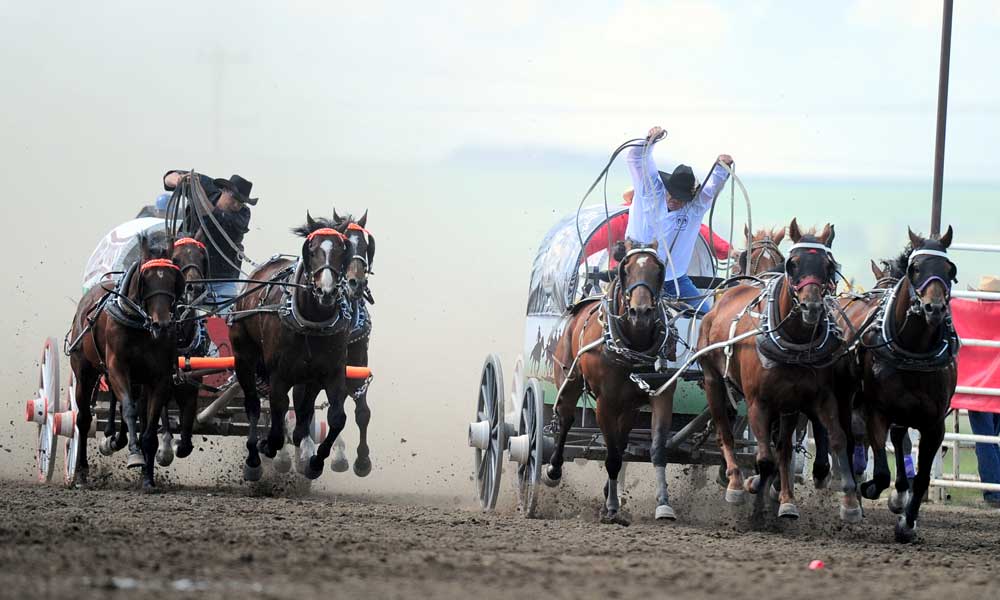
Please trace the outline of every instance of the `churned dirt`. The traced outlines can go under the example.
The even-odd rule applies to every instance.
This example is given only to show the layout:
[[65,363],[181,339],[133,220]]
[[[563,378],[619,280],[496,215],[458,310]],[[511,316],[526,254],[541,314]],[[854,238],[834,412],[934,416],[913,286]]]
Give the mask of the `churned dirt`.
[[[820,491],[800,501],[803,519],[751,528],[748,507],[728,509],[714,484],[673,492],[680,520],[669,525],[651,520],[652,502],[626,494],[632,526],[598,524],[595,485],[545,490],[542,519],[526,520],[512,506],[508,486],[497,514],[484,515],[467,503],[470,489],[452,490],[456,496],[356,495],[239,485],[195,487],[169,483],[157,494],[141,494],[132,481],[109,481],[87,490],[0,481],[0,597],[144,598],[195,594],[199,597],[392,598],[716,598],[722,596],[808,598],[996,598],[1000,591],[1000,513],[980,509],[927,505],[919,526],[919,541],[906,547],[892,542],[893,518],[882,504],[866,503],[866,519],[860,526],[842,526],[835,516],[836,498]],[[826,564],[821,571],[807,569],[816,558]]]

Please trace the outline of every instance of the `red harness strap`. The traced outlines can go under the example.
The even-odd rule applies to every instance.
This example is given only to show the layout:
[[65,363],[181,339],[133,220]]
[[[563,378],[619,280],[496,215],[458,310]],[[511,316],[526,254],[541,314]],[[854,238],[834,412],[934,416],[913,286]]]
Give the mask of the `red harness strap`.
[[815,276],[807,276],[802,279],[796,284],[792,286],[796,292],[800,290],[809,285],[814,285],[823,286],[823,281]]
[[306,239],[310,242],[314,237],[321,236],[330,236],[335,237],[343,241],[346,239],[344,235],[338,231],[334,229],[330,228],[322,228],[314,231],[309,234]]
[[194,245],[198,247],[204,251],[206,251],[206,246],[201,242],[193,238],[189,237],[185,237],[179,239],[174,242],[174,247],[182,246],[187,245]]
[[369,236],[372,235],[370,231],[356,223],[351,222],[346,229],[351,230],[360,231],[364,233]]
[[180,268],[169,259],[152,259],[142,264],[140,268],[140,273],[152,268],[171,268],[180,272]]

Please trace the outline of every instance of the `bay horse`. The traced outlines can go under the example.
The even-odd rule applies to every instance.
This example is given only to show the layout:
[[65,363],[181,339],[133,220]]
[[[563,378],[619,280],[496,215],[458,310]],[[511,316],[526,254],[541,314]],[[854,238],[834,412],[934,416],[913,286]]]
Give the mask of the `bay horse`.
[[604,489],[605,502],[601,518],[602,523],[627,523],[620,513],[617,481],[633,424],[641,406],[649,404],[652,410],[652,445],[650,451],[656,477],[656,518],[673,520],[677,517],[670,505],[666,481],[667,447],[673,413],[674,384],[659,395],[651,397],[629,378],[638,363],[651,366],[676,339],[670,333],[660,300],[666,270],[656,253],[657,244],[641,245],[628,240],[624,246],[626,253],[617,267],[617,275],[604,297],[584,301],[573,307],[556,345],[555,358],[561,368],[555,369],[555,383],[559,390],[554,408],[559,420],[557,444],[543,477],[552,486],[561,479],[565,444],[573,423],[577,402],[585,390],[596,396],[596,415],[607,450],[605,465],[608,476]]
[[[727,290],[703,319],[699,337],[699,348],[726,342],[744,334],[750,334],[731,345],[708,352],[701,357],[706,396],[726,465],[728,483],[724,497],[728,503],[743,503],[745,492],[769,491],[776,473],[780,481],[778,517],[797,518],[791,473],[792,434],[800,412],[825,425],[841,471],[843,496],[840,511],[841,520],[858,523],[862,515],[847,451],[850,432],[850,412],[833,392],[834,364],[841,358],[839,333],[827,311],[826,301],[835,290],[837,269],[831,248],[835,233],[833,225],[827,224],[818,236],[813,229],[803,233],[794,218],[787,231],[793,243],[782,272],[773,275],[765,286],[739,285]],[[744,481],[735,459],[733,434],[728,411],[731,395],[733,404],[739,396],[746,400],[748,419],[757,444],[756,469],[758,476]],[[779,426],[778,439],[771,440],[774,426]],[[764,493],[758,494],[758,513]],[[777,461],[771,442],[777,446]]]
[[[272,459],[285,444],[284,424],[288,405],[288,392],[297,384],[309,385],[325,391],[329,401],[327,434],[311,457],[300,453],[299,468],[308,479],[315,479],[322,473],[325,460],[346,422],[345,412],[347,348],[351,314],[342,283],[350,256],[345,229],[326,219],[314,219],[307,213],[306,223],[292,231],[304,239],[298,260],[277,258],[256,269],[249,278],[260,283],[248,283],[247,290],[234,305],[235,314],[229,333],[235,359],[236,376],[245,395],[245,408],[249,426],[244,477],[246,481],[258,481],[262,474],[260,452]],[[258,441],[258,423],[261,407],[255,379],[259,371],[269,379],[270,428],[267,437]],[[295,405],[296,423],[292,438],[296,448],[308,437],[315,410],[314,402],[306,401]],[[306,452],[312,448],[311,439],[306,446]]]
[[[369,366],[368,350],[372,328],[372,320],[366,304],[374,304],[374,299],[368,286],[368,277],[372,272],[375,253],[375,237],[367,228],[367,210],[356,222],[351,215],[341,216],[334,210],[334,223],[345,231],[350,255],[348,265],[345,272],[346,292],[351,308],[351,330],[348,338],[347,361],[351,366]],[[371,472],[370,450],[367,439],[367,432],[371,416],[371,411],[367,401],[367,392],[371,381],[371,377],[364,379],[347,379],[347,394],[353,398],[355,405],[355,420],[359,430],[359,441],[353,469],[356,476],[365,477]],[[318,385],[296,385],[293,391],[293,401],[295,405],[313,403],[320,390]],[[347,471],[348,465],[343,438],[338,438],[334,445],[331,469],[337,472]]]
[[[68,338],[75,340],[67,349],[77,384],[76,391],[78,412],[76,424],[82,441],[86,439],[93,419],[91,398],[103,374],[113,395],[120,403],[128,434],[128,468],[143,468],[143,489],[154,487],[154,458],[158,444],[156,432],[160,410],[170,398],[172,391],[172,377],[176,368],[176,338],[173,323],[174,303],[184,292],[185,282],[179,268],[171,261],[172,243],[165,248],[152,247],[147,236],[139,234],[140,257],[112,288],[108,282],[100,282],[81,297]],[[76,483],[86,486],[88,473],[87,444],[82,443],[77,453]],[[142,386],[147,409],[141,444],[138,439],[139,398],[132,394],[135,385]],[[114,433],[115,415],[113,405],[109,419],[109,430]]]
[[[178,266],[186,284],[185,291],[178,306],[177,341],[179,356],[200,355],[204,353],[209,343],[203,320],[195,312],[203,302],[206,292],[205,280],[209,272],[207,248],[203,243],[190,237],[182,236],[173,242],[172,262]],[[173,396],[179,410],[180,438],[174,449],[166,405],[162,410],[162,442],[156,458],[159,466],[168,466],[176,453],[176,458],[185,458],[193,452],[192,434],[198,406],[199,385],[203,378],[196,374],[186,374],[174,383]]]
[[746,275],[754,276],[783,266],[785,258],[778,247],[785,237],[785,228],[768,229],[758,229],[751,238],[749,230],[745,225],[744,232],[744,239],[751,239],[749,246],[738,254],[736,263],[732,270],[731,276]]
[[[855,402],[865,417],[866,427],[874,458],[873,478],[860,486],[864,498],[876,499],[891,485],[885,446],[887,433],[891,434],[896,460],[895,490],[889,499],[889,509],[900,516],[895,528],[895,540],[905,543],[915,540],[920,506],[929,485],[932,464],[945,435],[945,420],[957,383],[956,356],[959,342],[952,324],[949,304],[951,287],[957,276],[957,269],[946,253],[952,241],[953,231],[950,225],[943,236],[925,238],[909,230],[910,245],[897,258],[884,262],[885,270],[874,269],[876,276],[890,281],[883,294],[869,296],[846,307],[845,312],[853,328],[861,331],[861,341],[856,350],[856,362],[861,372]],[[917,471],[911,486],[906,476],[904,442],[909,427],[920,431]]]

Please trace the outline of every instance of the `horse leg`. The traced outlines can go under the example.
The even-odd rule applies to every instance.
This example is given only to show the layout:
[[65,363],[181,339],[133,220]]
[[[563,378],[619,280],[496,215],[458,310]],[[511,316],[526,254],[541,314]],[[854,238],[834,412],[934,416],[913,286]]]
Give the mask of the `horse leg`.
[[[783,518],[794,519],[799,518],[799,512],[795,504],[794,491],[794,476],[792,472],[792,462],[794,457],[793,438],[799,419],[798,412],[780,415],[779,438],[777,447],[780,490],[778,498],[779,502],[778,516]],[[768,490],[769,495],[772,490]]]
[[583,393],[583,376],[578,370],[569,375],[563,383],[559,391],[554,409],[560,420],[560,428],[556,445],[547,468],[542,471],[543,475],[542,479],[545,484],[551,487],[556,486],[561,479],[564,460],[564,450],[567,438],[575,419],[576,402]]
[[627,432],[622,436],[622,421],[627,417],[630,421],[633,414],[610,414],[606,411],[602,411],[602,401],[598,398],[597,420],[605,440],[606,452],[605,466],[608,476],[604,489],[605,503],[601,518],[602,523],[614,523],[628,525],[628,521],[623,518],[620,513],[621,505],[618,492],[618,478],[623,462],[623,454],[628,438]]
[[370,381],[366,381],[355,390],[353,396],[355,403],[355,418],[359,431],[359,442],[357,448],[357,454],[353,468],[355,474],[359,477],[366,477],[371,471],[370,451],[367,439],[367,432],[371,416],[371,411],[367,401],[367,392]]
[[[109,391],[109,410],[104,431],[104,438],[99,442],[98,449],[101,454],[108,457],[121,448],[116,438],[117,414],[117,399],[114,393]],[[101,377],[98,375],[94,385],[98,385]]]
[[309,479],[317,479],[322,473],[325,459],[330,455],[333,444],[346,425],[346,414],[344,408],[346,397],[346,382],[342,365],[340,370],[326,386],[326,392],[329,403],[327,418],[329,430],[324,440],[319,444],[316,454],[309,459],[304,475]]
[[902,514],[909,501],[910,489],[910,483],[906,473],[905,459],[908,453],[904,449],[905,440],[908,436],[908,428],[892,425],[889,429],[889,435],[893,445],[896,468],[896,479],[894,489],[888,500],[888,509],[895,514]]
[[110,357],[108,364],[108,383],[112,391],[119,399],[122,405],[122,411],[128,433],[128,443],[129,453],[127,461],[127,468],[141,468],[145,463],[137,435],[138,405],[138,400],[133,397],[131,383],[123,365],[114,357]]
[[165,410],[165,401],[170,395],[172,384],[168,376],[165,380],[152,385],[146,385],[144,395],[146,406],[146,412],[145,425],[141,440],[144,459],[143,472],[143,490],[150,491],[155,485],[154,475],[155,463],[155,457],[157,453],[159,442],[158,430],[159,418]]
[[256,367],[258,358],[255,353],[242,353],[237,348],[235,370],[237,379],[243,392],[245,413],[249,428],[246,446],[248,453],[244,466],[243,476],[246,481],[258,481],[262,474],[262,470],[258,448],[258,431],[261,405],[256,384]]
[[84,487],[88,482],[89,467],[87,455],[87,437],[92,423],[93,415],[91,407],[91,399],[99,377],[96,371],[88,365],[82,365],[79,369],[73,369],[77,372],[76,402],[78,409],[76,426],[79,434],[80,443],[78,446],[75,475],[75,481],[69,483]]
[[891,476],[888,465],[886,449],[886,437],[888,424],[884,416],[878,413],[872,413],[867,419],[867,435],[871,442],[874,461],[874,468],[872,480],[864,482],[861,486],[860,490],[863,497],[872,500],[878,499],[882,492],[890,486]]
[[174,459],[173,444],[173,439],[170,428],[168,408],[165,402],[160,411],[160,420],[161,424],[159,433],[160,439],[159,446],[155,457],[156,461],[159,466],[166,467],[170,465]]
[[176,448],[176,456],[179,458],[185,458],[190,455],[193,450],[192,436],[198,405],[198,388],[194,386],[185,386],[175,390],[175,397],[178,401],[180,412],[180,440]]
[[664,393],[651,399],[652,418],[651,462],[653,463],[656,481],[656,500],[657,504],[654,515],[657,520],[661,519],[676,520],[676,513],[669,504],[669,497],[666,479],[667,453],[667,443],[670,438],[673,409],[673,398],[676,386],[672,386]]
[[293,405],[295,413],[295,426],[291,434],[293,445],[298,449],[295,459],[296,467],[299,473],[305,473],[307,462],[316,452],[316,443],[312,438],[310,433],[312,422],[315,417],[315,401],[321,388],[319,384],[311,382],[294,386],[292,391]]
[[774,478],[777,474],[777,467],[772,448],[772,416],[770,410],[763,404],[762,399],[747,397],[748,408],[747,413],[749,423],[757,444],[756,467],[757,475],[747,479],[744,484],[745,491],[757,495],[754,512],[758,513],[763,507],[762,498],[772,484]]
[[825,489],[829,484],[831,477],[831,472],[829,438],[829,434],[826,428],[819,419],[814,416],[810,416],[815,446],[815,455],[812,473],[814,485],[815,489]]
[[731,421],[729,413],[729,401],[724,382],[713,366],[703,361],[704,387],[708,407],[715,426],[717,439],[722,453],[727,480],[725,495],[726,502],[732,504],[741,504],[744,500],[744,485],[743,478],[736,460],[734,449],[735,445]]
[[854,476],[851,458],[852,447],[849,451],[849,435],[851,430],[850,413],[838,410],[837,398],[832,394],[827,394],[820,401],[818,414],[829,432],[831,448],[836,458],[836,465],[840,473],[842,496],[840,511],[841,520],[848,523],[857,523],[861,521],[863,515],[862,510],[858,497],[857,486]]
[[284,446],[285,436],[284,426],[285,418],[288,408],[288,395],[289,387],[278,375],[272,375],[270,379],[269,412],[271,421],[267,438],[258,442],[258,450],[269,458],[273,459],[279,450]]
[[920,429],[917,472],[913,482],[912,494],[903,514],[897,523],[895,531],[895,537],[898,542],[905,543],[911,542],[916,536],[916,524],[921,504],[929,486],[932,465],[939,450],[945,434],[945,422],[941,420]]

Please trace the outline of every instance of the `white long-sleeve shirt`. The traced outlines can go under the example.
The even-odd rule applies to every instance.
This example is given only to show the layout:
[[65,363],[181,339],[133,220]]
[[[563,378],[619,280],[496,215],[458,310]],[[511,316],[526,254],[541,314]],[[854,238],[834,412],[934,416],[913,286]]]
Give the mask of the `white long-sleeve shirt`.
[[[652,157],[652,147],[632,147],[627,156],[627,163],[635,192],[629,215],[626,237],[641,243],[648,244],[654,240],[658,242],[657,254],[667,267],[665,282],[673,281],[687,272],[699,233],[700,225],[728,178],[728,171],[715,163],[709,177],[694,199],[676,211],[669,211],[666,200],[666,191]],[[677,275],[672,270],[666,254],[669,250]]]

